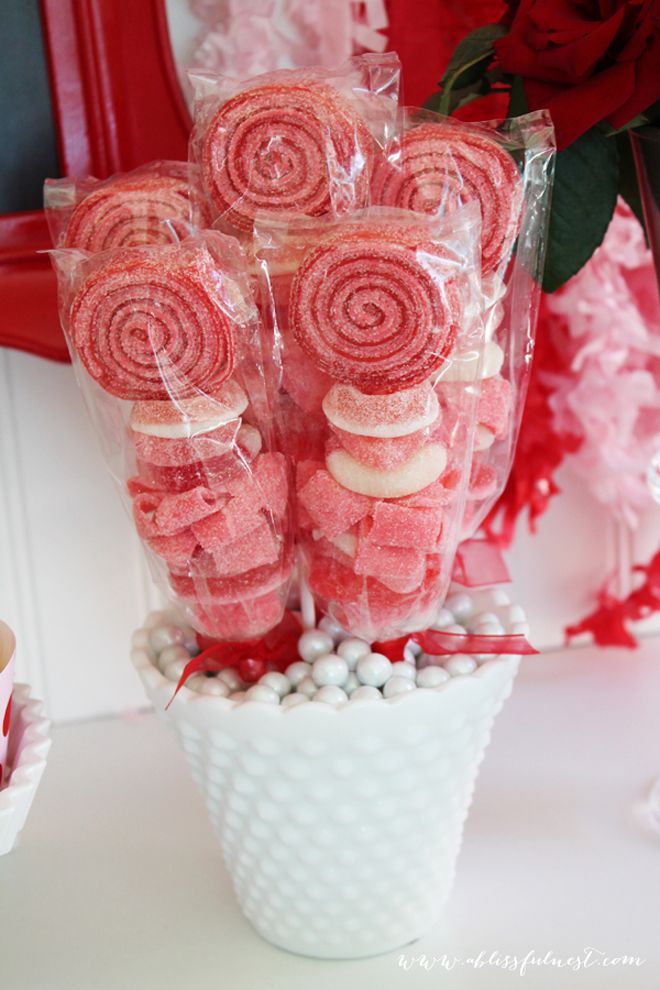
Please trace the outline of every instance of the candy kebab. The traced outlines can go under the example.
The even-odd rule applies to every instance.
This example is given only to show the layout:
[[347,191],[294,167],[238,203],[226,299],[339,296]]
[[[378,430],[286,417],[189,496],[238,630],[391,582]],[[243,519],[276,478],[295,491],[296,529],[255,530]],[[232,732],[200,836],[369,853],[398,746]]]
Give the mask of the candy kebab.
[[86,274],[69,308],[69,332],[75,351],[91,376],[108,394],[132,401],[128,421],[129,459],[138,468],[127,484],[137,531],[147,547],[153,573],[199,631],[222,638],[245,639],[261,636],[280,621],[287,594],[292,552],[287,517],[287,478],[283,454],[273,451],[269,425],[269,408],[263,384],[259,330],[236,243],[220,234],[207,234],[175,246],[133,249],[101,258]]
[[87,179],[79,180],[73,179],[47,180],[45,187],[45,207],[54,241],[61,247],[76,248],[92,253],[151,244],[172,244],[173,234],[180,238],[187,236],[192,218],[192,199],[201,204],[201,196],[196,185],[197,171],[186,163],[163,161],[143,166],[131,172],[114,176],[106,180]]
[[[470,449],[474,395],[463,387],[451,413],[456,422],[448,427],[435,385],[458,345],[480,349],[479,288],[475,256],[478,225],[471,210],[458,236],[441,238],[442,224],[410,221],[410,214],[346,221],[305,256],[294,279],[289,310],[293,337],[317,368],[335,381],[321,402],[326,424],[323,458],[300,459],[297,468],[298,527],[309,584],[322,609],[351,631],[379,639],[423,625],[446,591],[457,532],[458,505],[462,503],[464,474]],[[449,231],[458,235],[456,222]]]

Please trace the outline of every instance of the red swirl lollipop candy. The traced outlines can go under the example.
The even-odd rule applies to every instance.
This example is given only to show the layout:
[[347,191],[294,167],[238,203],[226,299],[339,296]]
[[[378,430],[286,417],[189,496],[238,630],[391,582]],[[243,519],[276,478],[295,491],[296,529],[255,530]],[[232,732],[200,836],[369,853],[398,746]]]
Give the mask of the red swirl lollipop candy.
[[171,244],[172,237],[165,221],[171,221],[183,237],[191,217],[191,206],[187,176],[182,175],[150,174],[132,177],[119,177],[101,185],[79,202],[72,214],[64,234],[63,246],[93,252],[152,244]]
[[343,212],[367,205],[374,142],[364,122],[351,103],[330,86],[314,82],[282,82],[251,87],[230,98],[216,112],[206,128],[201,149],[201,162],[204,184],[216,208],[235,227],[249,232],[257,213],[275,214],[292,213],[319,216],[332,211]]
[[430,241],[428,233],[413,225],[408,226],[364,224],[351,224],[306,254],[292,284],[290,311],[291,328],[296,340],[320,370],[340,382],[346,382],[367,393],[393,393],[425,381],[442,366],[451,351],[462,313],[462,292],[460,278],[454,277],[454,270],[460,267],[449,250]]
[[199,390],[212,390],[230,377],[234,364],[234,320],[220,300],[218,286],[220,275],[208,251],[202,248],[192,251],[166,247],[128,250],[92,272],[83,283],[72,302],[69,315],[69,328],[74,347],[90,375],[107,392],[124,399],[153,400],[190,396]]
[[488,275],[508,257],[520,225],[523,196],[522,179],[514,159],[500,143],[481,129],[453,122],[438,120],[413,127],[400,137],[400,150],[396,165],[383,156],[375,163],[372,186],[373,202],[429,214],[453,210],[458,205],[475,201],[479,203],[482,217],[482,272]]

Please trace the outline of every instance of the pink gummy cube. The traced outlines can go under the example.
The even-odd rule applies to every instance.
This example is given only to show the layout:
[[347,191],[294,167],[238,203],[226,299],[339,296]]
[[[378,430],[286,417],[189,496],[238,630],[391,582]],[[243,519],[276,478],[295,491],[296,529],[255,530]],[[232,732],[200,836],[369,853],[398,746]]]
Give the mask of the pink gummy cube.
[[329,443],[329,449],[333,449],[336,444],[345,450],[358,462],[376,469],[386,471],[395,469],[410,459],[429,440],[429,430],[420,430],[406,436],[386,439],[357,435],[346,432],[336,427],[332,427],[332,434]]
[[328,539],[345,532],[367,515],[371,506],[371,501],[368,497],[354,493],[338,484],[324,468],[317,471],[298,492],[299,502],[311,517],[315,525]]
[[263,508],[278,516],[283,515],[287,504],[288,486],[284,454],[274,452],[259,454],[252,463],[228,480],[227,489],[231,494],[242,498],[246,507],[249,503],[255,511]]
[[453,477],[448,471],[442,477],[425,488],[409,496],[397,499],[396,505],[414,508],[422,507],[435,508],[450,504],[457,495]]
[[218,575],[223,576],[231,576],[263,565],[272,563],[277,560],[280,554],[282,543],[275,535],[269,523],[264,519],[256,528],[246,535],[230,543],[225,544],[217,551],[213,553]]
[[160,502],[155,513],[155,521],[159,534],[165,536],[172,535],[190,527],[194,523],[216,512],[218,505],[218,499],[214,492],[203,486],[198,486],[190,490],[179,493],[165,495]]
[[171,567],[187,567],[197,546],[197,540],[192,530],[187,529],[174,535],[162,536],[155,536],[147,540],[149,547]]
[[497,474],[493,468],[487,464],[478,461],[474,461],[472,466],[469,485],[468,498],[472,500],[484,499],[493,495],[497,488],[498,484]]
[[261,512],[252,505],[248,500],[247,504],[240,496],[230,499],[221,510],[193,524],[192,529],[199,543],[204,550],[210,553],[221,553],[224,546],[244,537],[255,529],[264,520]]
[[513,390],[511,384],[505,379],[500,376],[495,376],[482,381],[478,406],[477,419],[478,423],[488,428],[499,439],[506,436],[513,399]]
[[411,548],[419,550],[434,550],[437,546],[442,531],[442,512],[433,507],[411,507],[392,502],[381,501],[376,503],[373,519],[373,525],[367,538],[369,543],[384,546]]
[[412,592],[418,588],[424,579],[426,568],[426,558],[423,552],[405,547],[389,546],[378,546],[368,539],[360,543],[355,562],[355,573],[376,578],[388,588],[398,593]]
[[229,604],[216,605],[205,603],[195,608],[195,616],[199,627],[210,636],[232,640],[253,639],[263,636],[280,621],[284,608],[283,595],[277,591],[272,591],[263,596]]

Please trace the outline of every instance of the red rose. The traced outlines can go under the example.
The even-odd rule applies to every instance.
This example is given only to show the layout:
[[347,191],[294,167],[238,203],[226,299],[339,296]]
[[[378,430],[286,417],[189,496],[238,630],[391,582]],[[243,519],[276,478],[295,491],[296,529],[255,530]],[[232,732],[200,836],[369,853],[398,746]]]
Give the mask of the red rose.
[[605,119],[615,128],[621,127],[660,98],[660,0],[522,0],[512,4],[508,19],[511,31],[494,43],[501,69],[523,77],[529,109],[549,108],[555,125],[558,147],[565,147],[596,123]]

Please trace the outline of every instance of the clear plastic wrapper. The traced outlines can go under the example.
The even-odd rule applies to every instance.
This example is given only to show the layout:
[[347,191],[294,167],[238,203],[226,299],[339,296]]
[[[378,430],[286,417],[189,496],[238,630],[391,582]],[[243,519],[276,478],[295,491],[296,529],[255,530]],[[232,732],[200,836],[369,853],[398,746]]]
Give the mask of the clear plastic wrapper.
[[[441,220],[394,209],[370,209],[339,220],[293,220],[288,228],[255,228],[255,258],[261,270],[263,311],[270,314],[281,375],[283,430],[296,475],[297,535],[304,577],[320,609],[354,633],[374,641],[429,626],[446,594],[462,520],[468,481],[480,379],[453,382],[450,402],[442,384],[456,365],[456,356],[470,355],[479,374],[483,351],[482,299],[479,272],[479,209],[472,204]],[[286,266],[288,283],[281,278]]]
[[245,269],[245,259],[236,240],[216,232],[207,232],[170,245],[131,248],[98,254],[63,249],[52,252],[59,282],[61,317],[79,383],[102,444],[105,458],[131,512],[156,582],[198,631],[222,640],[259,638],[280,621],[286,603],[293,560],[286,460],[275,448],[272,411],[265,383],[263,337]]
[[291,214],[317,217],[342,214],[369,206],[372,170],[378,154],[393,140],[396,131],[400,65],[396,54],[356,56],[337,68],[313,68],[281,70],[243,81],[210,73],[194,72],[189,74],[195,90],[194,125],[191,141],[191,158],[199,165],[209,210],[229,232],[249,237],[257,214],[264,223],[278,223]]
[[482,215],[481,256],[486,345],[481,366],[469,355],[458,355],[443,387],[448,404],[460,393],[460,384],[481,377],[481,382],[474,455],[462,536],[473,535],[502,492],[512,464],[531,367],[548,222],[554,158],[554,133],[548,113],[542,112],[498,122],[466,123],[421,109],[401,110],[399,132],[373,166],[372,203],[409,210],[433,216],[446,216],[467,203],[478,203]]
[[198,168],[185,162],[155,161],[125,173],[118,173],[105,180],[88,177],[80,179],[71,177],[46,180],[44,187],[44,206],[53,244],[59,247],[83,250],[91,253],[152,244],[172,244],[172,231],[180,239],[190,234],[194,212],[200,227],[206,226],[208,218],[204,212]]

